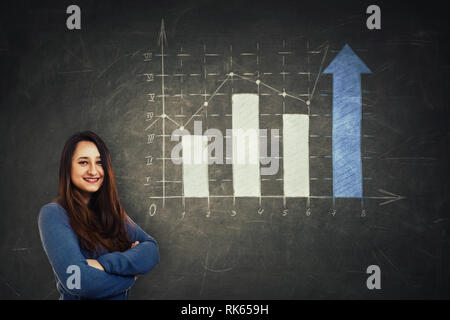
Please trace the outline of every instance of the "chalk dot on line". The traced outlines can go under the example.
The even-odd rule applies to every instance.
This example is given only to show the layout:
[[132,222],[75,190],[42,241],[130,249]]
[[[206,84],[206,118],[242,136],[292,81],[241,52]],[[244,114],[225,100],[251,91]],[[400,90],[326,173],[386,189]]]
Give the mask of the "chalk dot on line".
[[203,105],[206,107],[207,105],[208,107],[208,102],[206,100]]
[[260,80],[256,80],[256,84],[258,85],[262,82]]
[[232,77],[235,75],[233,74],[235,73],[231,72],[228,74]]
[[286,92],[283,92],[282,95],[284,97],[286,97]]
[[161,115],[162,118],[166,118],[168,116],[164,113],[162,114]]
[[309,101],[311,100],[307,100],[306,102],[306,106],[307,104],[309,106],[311,102]]

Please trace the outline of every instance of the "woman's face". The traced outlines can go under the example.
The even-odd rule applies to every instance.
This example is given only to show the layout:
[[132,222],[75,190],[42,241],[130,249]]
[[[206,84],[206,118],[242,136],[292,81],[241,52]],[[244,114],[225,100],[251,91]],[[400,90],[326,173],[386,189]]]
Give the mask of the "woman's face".
[[104,176],[104,172],[101,161],[100,154],[97,147],[93,142],[87,141],[81,141],[77,143],[72,160],[71,177],[72,183],[83,192],[88,202],[93,193],[99,190],[102,184]]

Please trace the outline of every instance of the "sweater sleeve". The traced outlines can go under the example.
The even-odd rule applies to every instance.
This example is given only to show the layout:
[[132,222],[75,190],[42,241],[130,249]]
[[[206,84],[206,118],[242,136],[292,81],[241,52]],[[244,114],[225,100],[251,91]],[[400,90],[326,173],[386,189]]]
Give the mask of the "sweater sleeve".
[[[108,273],[90,266],[88,264],[81,252],[77,238],[70,225],[68,216],[55,204],[49,204],[42,207],[39,214],[38,223],[41,240],[45,251],[49,259],[53,269],[62,286],[67,292],[80,297],[94,299],[101,299],[120,294],[130,288],[134,283],[134,277],[125,277]],[[74,270],[74,266],[79,267],[79,285],[74,287],[71,283],[72,270]]]
[[97,259],[107,272],[120,275],[132,275],[145,274],[154,268],[159,263],[159,254],[157,241],[146,233],[135,223],[130,218],[130,225],[128,225],[128,232],[130,236],[131,242],[139,241],[138,245],[123,252],[113,252],[104,254]]

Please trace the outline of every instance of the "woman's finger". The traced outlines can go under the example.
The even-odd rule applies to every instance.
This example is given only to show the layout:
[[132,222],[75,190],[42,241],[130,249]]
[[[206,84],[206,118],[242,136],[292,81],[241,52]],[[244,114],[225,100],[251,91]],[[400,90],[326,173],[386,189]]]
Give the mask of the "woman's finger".
[[132,243],[131,248],[133,248],[140,243],[138,242],[140,241],[134,241],[136,242]]

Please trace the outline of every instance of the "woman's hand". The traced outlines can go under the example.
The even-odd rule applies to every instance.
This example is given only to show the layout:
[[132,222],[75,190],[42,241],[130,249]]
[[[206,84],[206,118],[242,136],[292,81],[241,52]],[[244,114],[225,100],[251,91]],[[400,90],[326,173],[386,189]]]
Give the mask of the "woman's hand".
[[131,248],[133,248],[139,244],[139,241],[134,241],[136,242],[132,243]]
[[[97,260],[93,259],[86,259],[87,262],[89,266],[93,267],[102,271],[105,271],[103,267]],[[133,248],[139,244],[139,241],[135,241],[135,242],[131,244],[131,248]],[[139,278],[138,277],[138,275],[135,275],[135,279]]]
[[100,270],[105,271],[103,267],[97,260],[93,259],[86,259],[87,262],[89,266],[93,267]]
[[[131,248],[133,248],[139,244],[139,241],[134,241],[136,242],[132,243]],[[134,277],[136,281],[138,277],[138,276],[139,275],[135,275]]]

